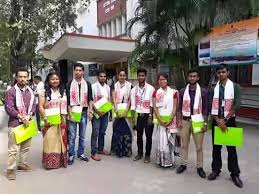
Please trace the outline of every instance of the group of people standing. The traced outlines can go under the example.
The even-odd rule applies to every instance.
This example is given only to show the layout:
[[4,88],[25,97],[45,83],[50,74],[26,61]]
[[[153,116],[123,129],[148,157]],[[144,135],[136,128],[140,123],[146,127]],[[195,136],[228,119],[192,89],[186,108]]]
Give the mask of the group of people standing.
[[[147,70],[140,68],[137,72],[138,83],[133,87],[131,83],[127,81],[127,73],[124,69],[118,72],[117,82],[110,88],[106,83],[106,74],[103,70],[98,72],[98,81],[92,85],[84,79],[84,66],[78,62],[74,66],[74,78],[65,87],[60,76],[57,72],[48,73],[45,83],[44,90],[38,94],[38,109],[42,119],[43,151],[42,163],[44,168],[51,169],[72,165],[76,156],[79,160],[88,162],[89,158],[85,154],[85,135],[87,122],[91,121],[92,126],[91,143],[91,159],[97,161],[101,160],[100,155],[108,155],[113,154],[119,157],[132,157],[132,141],[135,130],[137,134],[137,154],[133,160],[138,161],[144,157],[144,162],[149,164],[152,145],[152,137],[155,126],[158,132],[158,143],[156,147],[156,164],[162,167],[170,167],[175,166],[175,149],[178,134],[181,140],[181,165],[175,170],[178,174],[183,173],[187,168],[190,137],[192,135],[195,143],[197,155],[197,173],[202,179],[207,175],[203,169],[203,143],[204,135],[208,128],[208,115],[212,115],[212,140],[213,144],[212,159],[212,173],[208,176],[208,180],[215,180],[220,173],[222,165],[220,145],[214,145],[214,127],[219,126],[223,131],[227,131],[227,127],[235,126],[235,114],[240,106],[240,86],[229,79],[229,68],[223,64],[218,66],[216,70],[218,81],[217,86],[209,91],[198,84],[200,73],[196,70],[190,70],[187,77],[188,81],[187,86],[179,91],[170,87],[168,81],[168,74],[160,73],[158,77],[158,90],[146,82]],[[16,171],[32,171],[27,161],[31,139],[17,145],[14,138],[13,129],[21,124],[28,125],[29,121],[36,112],[35,98],[33,92],[27,85],[28,73],[26,69],[18,69],[16,73],[16,84],[5,93],[5,105],[6,111],[9,116],[9,133],[7,178],[13,180],[16,176]],[[102,98],[113,104],[113,132],[110,152],[105,149],[105,134],[109,120],[108,112],[102,112],[95,106]],[[228,154],[228,166],[232,179],[236,186],[242,188],[243,184],[239,177],[240,172],[235,146],[227,146]],[[202,115],[204,123],[199,133],[194,133],[192,125],[192,118],[196,115]],[[49,113],[56,113],[61,115],[61,122],[57,124],[49,124],[47,117]],[[77,135],[77,128],[79,136],[78,149],[74,148]],[[143,146],[143,137],[144,131],[146,138],[145,153]],[[75,112],[79,112],[81,116],[79,121],[75,118]],[[19,165],[16,165],[18,151],[20,155]]]

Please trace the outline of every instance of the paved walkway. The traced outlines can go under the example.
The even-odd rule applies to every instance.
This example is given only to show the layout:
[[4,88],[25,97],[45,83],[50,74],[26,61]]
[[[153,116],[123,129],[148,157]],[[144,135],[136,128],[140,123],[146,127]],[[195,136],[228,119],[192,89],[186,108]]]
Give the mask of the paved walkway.
[[[143,161],[133,162],[131,158],[124,158],[120,159],[116,157],[107,156],[100,162],[91,161],[87,163],[76,160],[74,165],[65,169],[49,170],[44,170],[41,166],[42,140],[41,134],[33,139],[30,161],[36,171],[29,173],[17,173],[17,181],[8,181],[5,177],[5,172],[7,153],[7,129],[0,129],[0,194],[91,194],[163,194],[169,193],[182,194],[237,194],[241,193],[254,194],[258,193],[259,187],[259,158],[258,154],[259,146],[259,127],[246,125],[240,125],[245,127],[245,137],[244,148],[238,150],[239,162],[242,173],[241,177],[244,183],[244,189],[237,188],[230,180],[226,162],[227,156],[226,149],[223,149],[223,171],[216,181],[212,182],[198,177],[195,167],[195,154],[193,141],[191,144],[190,153],[190,164],[186,172],[181,175],[177,175],[174,169],[165,169],[157,168],[154,162],[154,154],[156,143],[156,134],[154,134],[154,140],[152,158],[152,163],[144,165]],[[204,168],[208,175],[210,171],[211,155],[212,146],[211,145],[211,134],[208,132],[205,139],[204,152],[204,160],[205,164]],[[106,147],[110,148],[111,130],[110,124],[106,136]],[[87,134],[87,154],[90,154],[89,143],[91,129],[88,125]],[[134,139],[134,150],[136,150],[136,139]]]

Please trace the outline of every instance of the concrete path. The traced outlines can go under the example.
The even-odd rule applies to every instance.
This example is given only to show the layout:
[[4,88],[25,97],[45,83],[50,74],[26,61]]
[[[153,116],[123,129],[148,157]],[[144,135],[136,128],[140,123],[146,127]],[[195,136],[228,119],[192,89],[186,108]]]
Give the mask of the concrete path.
[[[154,161],[156,142],[156,132],[153,136],[154,141],[153,146],[152,163],[144,165],[143,160],[138,162],[133,162],[131,158],[124,158],[120,159],[116,157],[107,156],[100,162],[91,161],[87,163],[76,160],[73,166],[55,170],[44,170],[41,166],[42,142],[42,135],[40,134],[33,139],[30,161],[35,170],[30,173],[17,173],[17,181],[8,181],[5,177],[5,172],[7,153],[7,128],[0,129],[0,194],[97,194],[168,194],[172,193],[179,194],[242,194],[240,193],[254,194],[258,193],[259,189],[259,127],[247,125],[242,125],[245,129],[245,137],[244,148],[238,150],[239,162],[242,173],[241,177],[244,183],[244,189],[237,188],[230,180],[227,168],[227,152],[225,148],[222,150],[223,166],[222,172],[216,181],[212,182],[198,177],[195,166],[195,153],[193,141],[190,146],[190,164],[186,172],[181,175],[177,175],[174,169],[165,169],[157,168]],[[211,133],[208,132],[205,139],[204,150],[204,168],[208,175],[210,171],[211,157]],[[109,150],[112,130],[110,123],[106,137],[106,146]],[[92,127],[88,126],[87,131],[87,153],[89,157],[90,150],[89,141]],[[136,144],[136,139],[134,139],[133,147],[135,156]]]

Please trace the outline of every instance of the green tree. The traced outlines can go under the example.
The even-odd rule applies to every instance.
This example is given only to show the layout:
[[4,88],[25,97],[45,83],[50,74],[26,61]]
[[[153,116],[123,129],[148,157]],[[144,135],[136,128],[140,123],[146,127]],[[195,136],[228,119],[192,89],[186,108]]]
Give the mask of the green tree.
[[0,7],[0,80],[7,81],[9,81],[10,75],[10,52],[9,45],[10,47],[9,38],[9,31],[6,25],[5,17],[4,17],[3,13]]
[[[140,56],[143,49],[138,49],[143,47],[155,49],[156,48],[158,52],[153,51],[153,53],[160,53],[159,62],[170,62],[175,64],[184,80],[187,70],[198,65],[197,54],[197,45],[201,37],[202,37],[208,33],[212,27],[240,20],[249,18],[256,14],[258,9],[256,9],[252,6],[252,2],[256,3],[258,1],[236,0],[169,0],[139,0],[135,13],[135,17],[130,20],[127,24],[127,30],[129,35],[130,35],[134,25],[138,23],[142,25],[144,29],[137,35],[137,45],[136,52],[132,53]],[[138,57],[132,55],[131,59],[137,59]],[[136,63],[136,61],[131,61],[132,63]]]
[[[76,29],[75,21],[77,17],[75,10],[75,6],[80,0],[10,0],[0,0],[1,10],[3,16],[7,27],[9,36],[7,40],[10,51],[10,61],[11,73],[19,66],[23,66],[25,65],[30,66],[35,59],[36,55],[36,49],[39,42],[45,42],[53,37],[55,32],[66,32],[68,28],[72,28]],[[86,6],[89,0],[81,0]]]

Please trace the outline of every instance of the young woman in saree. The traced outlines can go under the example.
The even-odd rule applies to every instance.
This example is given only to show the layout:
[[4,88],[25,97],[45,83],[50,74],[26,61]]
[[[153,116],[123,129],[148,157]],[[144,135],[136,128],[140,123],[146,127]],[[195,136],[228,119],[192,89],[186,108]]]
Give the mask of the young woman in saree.
[[[111,152],[119,157],[124,157],[122,156],[130,157],[132,154],[132,147],[131,149],[132,141],[132,136],[130,128],[130,121],[128,117],[127,118],[128,113],[130,110],[130,94],[132,86],[127,80],[126,82],[126,71],[124,70],[120,70],[118,76],[118,82],[116,82],[112,88],[112,96],[115,109],[116,117],[113,124],[113,133],[111,147]],[[125,110],[124,111],[123,113],[119,111],[121,108]]]
[[[56,72],[52,72],[48,74],[45,83],[45,92],[39,95],[39,108],[41,116],[44,122],[44,126],[42,131],[43,135],[43,154],[42,163],[44,168],[49,169],[54,169],[67,166],[67,130],[66,126],[67,104],[67,100],[65,90],[62,83],[60,75]],[[52,117],[52,120],[48,119]]]
[[154,93],[153,97],[153,101],[155,117],[158,123],[157,125],[158,131],[158,141],[156,157],[156,162],[158,166],[165,167],[171,167],[175,165],[175,159],[174,155],[175,145],[175,139],[177,131],[176,119],[178,92],[168,86],[168,74],[162,73],[158,75],[158,80],[160,88],[156,91]]

